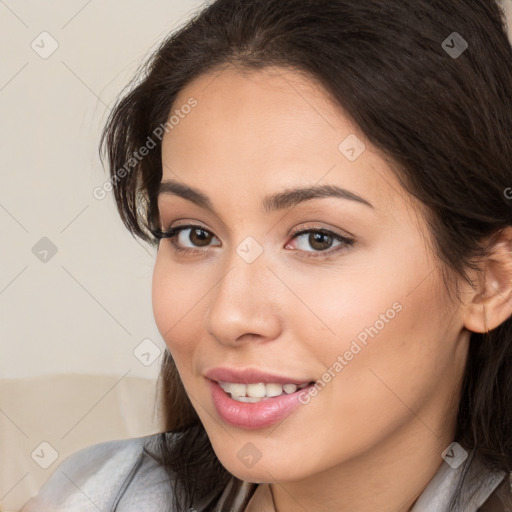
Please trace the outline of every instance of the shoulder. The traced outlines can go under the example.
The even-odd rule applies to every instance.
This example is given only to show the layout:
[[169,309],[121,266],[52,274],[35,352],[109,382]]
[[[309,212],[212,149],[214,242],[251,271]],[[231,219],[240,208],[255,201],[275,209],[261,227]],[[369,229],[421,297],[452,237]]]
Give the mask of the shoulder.
[[93,445],[76,452],[68,457],[59,465],[50,478],[37,495],[25,504],[21,512],[91,512],[116,510],[124,512],[134,511],[147,512],[166,510],[166,506],[171,503],[172,491],[170,483],[164,470],[156,460],[148,454],[146,448],[157,443],[159,434],[124,440],[108,441]]
[[479,510],[479,512],[506,512],[510,510],[512,506],[512,473],[505,475],[500,485],[498,486]]

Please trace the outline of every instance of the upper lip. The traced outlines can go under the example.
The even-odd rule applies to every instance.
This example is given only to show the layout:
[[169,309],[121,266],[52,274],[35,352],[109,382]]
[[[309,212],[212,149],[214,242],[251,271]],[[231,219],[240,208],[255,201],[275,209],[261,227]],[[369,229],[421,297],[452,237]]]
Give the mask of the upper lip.
[[294,384],[299,385],[305,383],[309,383],[315,379],[298,379],[293,377],[289,377],[249,368],[243,369],[235,369],[218,367],[208,370],[205,374],[206,377],[211,380],[223,382],[247,384],[256,383],[265,383]]

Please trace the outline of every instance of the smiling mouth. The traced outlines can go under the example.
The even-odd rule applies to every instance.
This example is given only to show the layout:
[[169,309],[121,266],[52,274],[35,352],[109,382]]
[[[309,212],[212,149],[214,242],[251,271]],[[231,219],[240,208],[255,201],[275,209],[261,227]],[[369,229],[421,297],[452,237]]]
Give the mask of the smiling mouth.
[[234,401],[255,403],[277,397],[282,395],[286,395],[294,393],[303,389],[313,382],[307,382],[297,385],[292,383],[283,385],[278,383],[252,383],[248,384],[227,382],[218,381],[219,385]]

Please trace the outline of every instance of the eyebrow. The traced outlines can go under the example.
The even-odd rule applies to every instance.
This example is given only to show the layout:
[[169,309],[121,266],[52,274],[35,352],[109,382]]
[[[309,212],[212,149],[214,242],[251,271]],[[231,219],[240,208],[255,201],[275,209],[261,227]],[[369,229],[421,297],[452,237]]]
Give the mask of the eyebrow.
[[[349,200],[360,203],[373,209],[374,207],[370,202],[350,191],[334,185],[320,185],[309,187],[292,189],[266,196],[262,202],[263,212],[267,213],[292,207],[306,201],[318,198],[327,198],[331,197]],[[160,184],[156,195],[166,194],[175,195],[188,200],[218,216],[209,198],[197,189],[183,184],[174,180],[164,180]]]

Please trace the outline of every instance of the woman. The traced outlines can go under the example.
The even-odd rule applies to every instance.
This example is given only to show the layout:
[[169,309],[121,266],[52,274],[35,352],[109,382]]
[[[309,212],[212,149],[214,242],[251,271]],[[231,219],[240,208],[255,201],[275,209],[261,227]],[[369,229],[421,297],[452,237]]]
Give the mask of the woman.
[[157,325],[169,349],[162,370],[168,416],[166,434],[94,445],[68,458],[24,511],[58,510],[149,511],[359,511],[418,512],[511,510],[512,410],[512,50],[507,38],[503,10],[492,0],[314,0],[217,0],[162,44],[143,70],[143,76],[114,108],[102,138],[119,213],[131,233],[158,247],[153,278],[153,308]]

